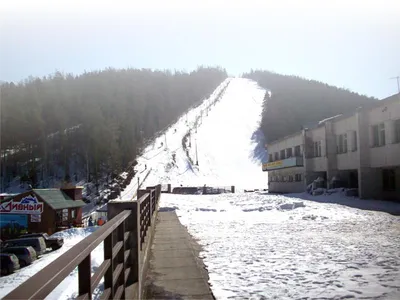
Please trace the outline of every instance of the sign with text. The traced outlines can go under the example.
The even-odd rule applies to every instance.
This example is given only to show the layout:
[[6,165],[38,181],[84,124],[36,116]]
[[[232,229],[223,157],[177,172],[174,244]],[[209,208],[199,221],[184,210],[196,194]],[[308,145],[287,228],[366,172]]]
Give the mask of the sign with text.
[[268,171],[272,170],[285,168],[299,166],[303,166],[303,161],[302,157],[292,157],[282,160],[275,161],[263,164],[263,171]]
[[43,202],[39,202],[35,196],[30,195],[25,197],[18,201],[11,199],[10,201],[4,202],[0,204],[0,213],[21,214],[29,214],[33,215],[40,214],[43,212],[44,204]]

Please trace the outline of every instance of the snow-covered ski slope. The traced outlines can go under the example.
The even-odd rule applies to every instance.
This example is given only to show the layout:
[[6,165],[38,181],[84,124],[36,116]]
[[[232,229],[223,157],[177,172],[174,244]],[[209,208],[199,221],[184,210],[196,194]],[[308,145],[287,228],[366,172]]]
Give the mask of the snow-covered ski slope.
[[[261,161],[262,157],[255,155],[256,148],[263,140],[255,137],[259,137],[258,131],[261,118],[263,100],[266,91],[258,86],[255,82],[240,78],[227,78],[214,92],[211,97],[182,117],[162,135],[149,145],[138,159],[139,180],[143,179],[147,172],[152,169],[144,184],[146,186],[170,183],[174,186],[181,185],[185,186],[190,185],[204,186],[202,185],[226,186],[235,185],[237,189],[256,188],[267,188],[267,175],[261,171]],[[122,194],[122,198],[126,200],[131,199],[137,188],[137,176]],[[191,128],[191,136],[187,142],[189,158],[182,144],[182,139]],[[208,110],[206,109],[216,98],[228,82],[229,84],[220,100]],[[197,118],[202,116],[196,129],[194,125]],[[175,153],[175,163],[172,157]]]

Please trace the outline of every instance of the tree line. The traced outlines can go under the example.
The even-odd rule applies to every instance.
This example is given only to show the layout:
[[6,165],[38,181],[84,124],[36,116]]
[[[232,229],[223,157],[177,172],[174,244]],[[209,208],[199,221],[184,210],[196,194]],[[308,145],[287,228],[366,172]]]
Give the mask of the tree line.
[[65,180],[96,180],[105,173],[112,174],[122,171],[129,163],[133,161],[148,140],[170,125],[183,113],[209,96],[227,76],[226,70],[218,67],[200,67],[192,72],[155,71],[147,69],[126,69],[118,70],[110,68],[103,71],[87,72],[78,76],[57,72],[53,75],[42,78],[30,78],[20,83],[6,82],[1,85],[1,131],[2,185],[7,186],[11,179],[19,176],[24,180],[28,180],[32,185],[45,187],[52,179]]
[[267,71],[257,70],[253,70],[248,73],[243,74],[243,77],[251,79],[255,81],[262,87],[271,91],[271,98],[267,94],[264,100],[261,127],[267,141],[273,141],[301,130],[306,127],[326,118],[351,111],[355,111],[357,107],[368,104],[376,100],[376,99],[355,93],[345,89],[333,86],[314,80],[310,80],[296,76],[283,75]]

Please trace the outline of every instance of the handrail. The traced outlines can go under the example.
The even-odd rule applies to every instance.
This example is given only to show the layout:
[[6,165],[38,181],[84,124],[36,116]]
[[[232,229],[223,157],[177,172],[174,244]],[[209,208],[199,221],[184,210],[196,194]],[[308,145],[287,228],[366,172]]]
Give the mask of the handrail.
[[43,299],[53,291],[78,265],[109,235],[129,216],[131,215],[131,211],[126,210],[122,212],[116,217],[111,220],[67,251],[48,265],[8,294],[2,299]]
[[[150,224],[155,217],[156,207],[161,191],[161,185],[138,191],[142,194],[137,201],[117,202],[112,204],[111,217],[109,221],[74,246],[44,268],[24,282],[4,297],[3,299],[43,299],[51,293],[74,269],[78,266],[78,299],[91,299],[93,292],[104,276],[104,290],[101,298],[108,299],[114,299],[125,298],[126,287],[138,282],[139,287],[137,293],[141,293],[142,278],[139,276],[146,276],[142,266],[139,274],[138,265],[143,266],[148,264],[148,258],[143,258],[139,254],[145,242],[146,253],[151,245],[144,239],[148,233],[151,238],[153,228]],[[97,268],[92,276],[91,271],[91,252],[104,241],[104,261]],[[108,211],[110,215],[110,205]],[[137,215],[133,214],[136,210]]]

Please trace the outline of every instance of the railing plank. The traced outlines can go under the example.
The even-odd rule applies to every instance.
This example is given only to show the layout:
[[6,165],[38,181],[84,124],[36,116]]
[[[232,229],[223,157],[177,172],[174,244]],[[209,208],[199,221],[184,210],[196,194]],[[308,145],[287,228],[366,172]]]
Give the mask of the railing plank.
[[124,241],[123,243],[123,241],[118,241],[120,242],[117,242],[113,248],[112,258],[114,259],[117,255],[123,246]]
[[93,292],[98,285],[100,281],[105,274],[108,269],[111,265],[111,263],[110,259],[107,259],[103,261],[103,262],[96,270],[92,278],[91,290],[93,294]]
[[117,265],[113,274],[113,285],[115,285],[116,284],[121,273],[123,269],[123,264],[121,263]]
[[124,285],[119,285],[117,289],[115,295],[113,299],[121,299],[121,297],[124,291]]
[[128,231],[124,233],[124,242],[126,242],[129,238],[131,232],[129,231]]
[[131,253],[131,249],[127,249],[129,250],[125,250],[124,255],[124,263],[126,264],[129,257]]
[[126,267],[125,274],[125,286],[127,282],[127,280],[129,277],[129,273],[131,272],[131,268],[129,266],[127,269]]

